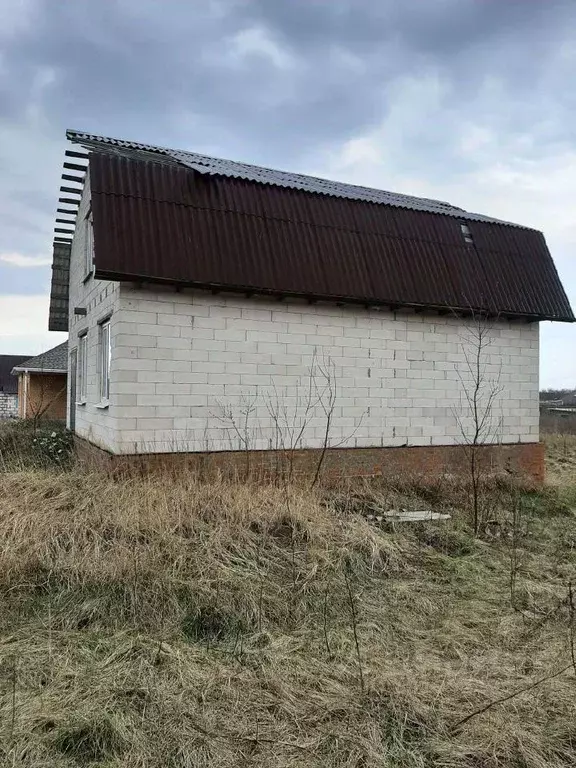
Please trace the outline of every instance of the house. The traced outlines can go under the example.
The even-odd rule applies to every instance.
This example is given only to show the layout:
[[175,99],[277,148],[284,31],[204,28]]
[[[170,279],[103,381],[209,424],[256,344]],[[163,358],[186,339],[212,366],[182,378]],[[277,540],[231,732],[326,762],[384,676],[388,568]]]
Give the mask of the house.
[[461,467],[462,445],[475,432],[470,397],[476,369],[482,377],[475,395],[479,414],[489,407],[480,435],[488,458],[540,478],[544,470],[538,423],[539,321],[575,321],[542,233],[444,203],[126,141],[70,131],[55,236],[49,328],[69,332],[68,423],[79,439],[114,456],[187,455],[190,463],[229,466],[246,458],[263,463],[290,447],[303,471],[324,459],[326,471],[371,474],[386,471],[453,471]]
[[0,420],[10,418],[14,418],[18,416],[18,380],[12,373],[13,367],[26,360],[28,356],[16,355],[0,355]]
[[23,419],[40,418],[51,420],[66,420],[66,404],[67,381],[68,371],[68,343],[65,342],[37,356],[19,362],[12,369],[13,376],[17,376],[18,386],[18,416]]

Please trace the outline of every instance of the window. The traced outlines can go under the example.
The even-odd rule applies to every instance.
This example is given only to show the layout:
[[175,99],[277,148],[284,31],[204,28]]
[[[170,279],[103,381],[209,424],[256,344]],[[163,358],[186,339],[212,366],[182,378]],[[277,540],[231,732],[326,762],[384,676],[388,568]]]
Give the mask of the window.
[[90,276],[93,270],[94,252],[93,222],[91,211],[86,218],[85,223],[86,223],[85,236],[85,273],[86,277]]
[[87,397],[87,334],[83,334],[78,340],[77,380],[77,402],[80,404],[85,404]]
[[110,320],[100,323],[99,354],[99,392],[102,405],[107,405],[109,399],[110,383],[110,366],[111,350],[110,327]]
[[471,231],[467,224],[462,223],[460,226],[462,234],[464,238],[464,241],[468,244],[473,244],[473,240]]

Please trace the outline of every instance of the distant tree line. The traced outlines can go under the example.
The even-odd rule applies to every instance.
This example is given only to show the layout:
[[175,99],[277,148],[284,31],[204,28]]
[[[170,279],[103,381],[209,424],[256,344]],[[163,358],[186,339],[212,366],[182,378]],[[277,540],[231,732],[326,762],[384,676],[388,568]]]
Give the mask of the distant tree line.
[[555,400],[576,399],[576,390],[572,389],[545,389],[540,391],[540,400],[543,401]]

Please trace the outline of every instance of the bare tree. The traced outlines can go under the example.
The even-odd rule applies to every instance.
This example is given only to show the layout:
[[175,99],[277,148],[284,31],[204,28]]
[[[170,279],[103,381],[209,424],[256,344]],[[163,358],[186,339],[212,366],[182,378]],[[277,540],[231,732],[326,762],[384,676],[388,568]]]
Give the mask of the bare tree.
[[[33,397],[31,394],[30,381],[28,378],[28,385],[25,389],[25,418],[32,419],[33,429],[35,433],[41,421],[48,413],[51,407],[66,391],[66,382],[59,389],[49,385],[54,383],[53,376],[47,374],[40,368],[35,377],[37,384]],[[29,374],[24,374],[24,376],[29,376]]]
[[462,447],[465,453],[470,487],[471,504],[474,530],[478,533],[482,522],[481,497],[481,487],[484,468],[480,454],[484,446],[497,441],[501,428],[501,421],[496,412],[497,400],[503,388],[501,384],[501,365],[494,371],[494,363],[490,363],[490,354],[494,341],[494,333],[493,322],[481,313],[473,313],[466,333],[461,336],[461,343],[464,359],[464,367],[455,367],[461,386],[459,407],[453,410],[460,434]]
[[271,420],[274,432],[270,447],[280,453],[282,461],[277,467],[277,475],[290,483],[293,477],[295,452],[302,447],[305,433],[314,415],[314,410],[318,403],[318,398],[315,385],[316,367],[316,351],[314,351],[304,392],[300,386],[296,388],[292,403],[290,403],[289,389],[279,393],[273,381],[272,390],[266,397],[266,407]]
[[287,482],[293,479],[295,452],[304,447],[307,429],[319,421],[322,429],[322,440],[319,457],[313,474],[312,487],[318,482],[328,448],[338,447],[349,441],[361,426],[363,414],[351,432],[336,443],[331,442],[331,434],[337,402],[336,375],[335,365],[330,357],[326,356],[319,360],[315,350],[305,384],[278,391],[273,381],[269,391],[263,393],[256,390],[253,395],[241,397],[237,406],[218,400],[218,413],[211,414],[225,425],[231,449],[238,448],[246,452],[246,472],[248,477],[250,469],[250,452],[254,449],[257,437],[263,437],[267,433],[258,420],[258,404],[262,399],[270,419],[269,449],[276,451],[278,459],[277,476]]
[[325,423],[322,448],[316,468],[312,483],[313,488],[318,481],[327,451],[330,446],[330,433],[336,404],[335,367],[331,358],[328,358],[318,366],[320,378],[320,385],[318,388],[318,400],[324,415]]
[[256,409],[258,394],[257,389],[253,394],[241,395],[236,413],[231,404],[218,401],[219,413],[212,415],[226,426],[232,449],[237,442],[237,447],[245,453],[245,469],[246,479],[250,477],[251,465],[251,452],[254,446],[255,436],[254,429],[251,422]]

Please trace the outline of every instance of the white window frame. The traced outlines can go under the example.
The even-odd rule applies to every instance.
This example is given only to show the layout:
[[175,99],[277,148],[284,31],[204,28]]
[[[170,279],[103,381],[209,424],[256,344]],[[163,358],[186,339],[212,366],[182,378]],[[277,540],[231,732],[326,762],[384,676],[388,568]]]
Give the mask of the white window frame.
[[77,372],[77,405],[85,405],[87,401],[87,396],[88,346],[87,348],[88,340],[87,331],[78,337]]
[[100,407],[108,407],[110,394],[110,372],[111,352],[110,317],[99,324],[98,368],[98,382],[100,401]]
[[92,212],[90,211],[86,217],[85,222],[86,229],[85,233],[85,279],[91,276],[93,271],[94,253],[94,246],[93,225]]

